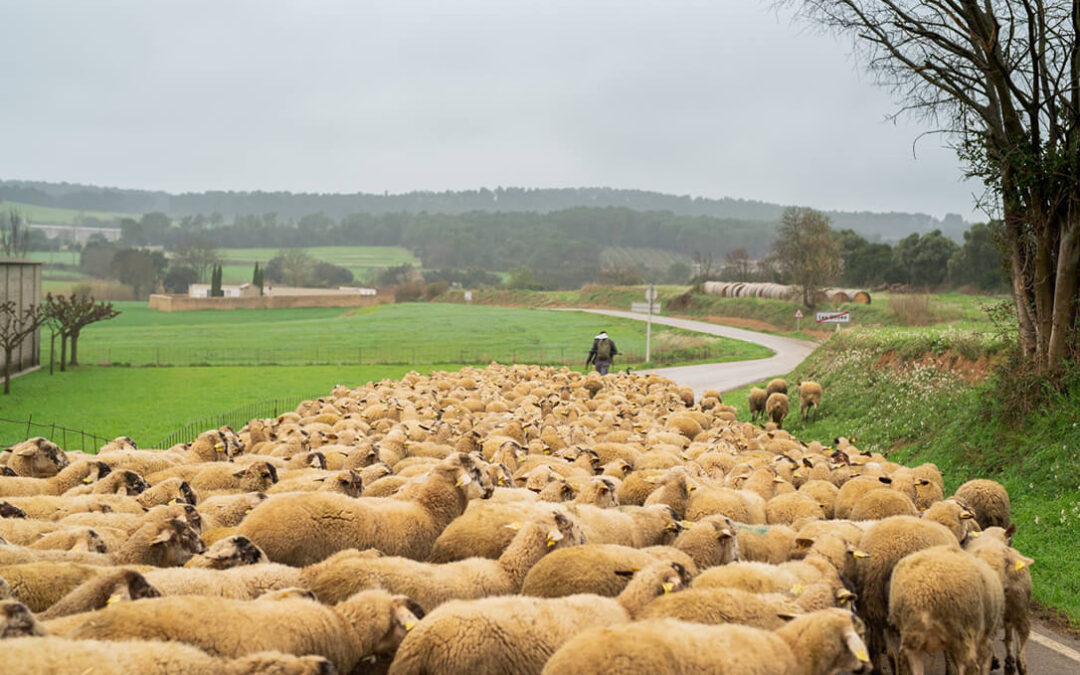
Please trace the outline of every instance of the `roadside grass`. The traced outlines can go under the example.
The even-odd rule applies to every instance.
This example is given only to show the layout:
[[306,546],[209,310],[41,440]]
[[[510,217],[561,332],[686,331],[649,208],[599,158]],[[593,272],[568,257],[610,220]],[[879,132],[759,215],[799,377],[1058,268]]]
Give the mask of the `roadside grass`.
[[[326,394],[338,383],[352,387],[386,378],[397,379],[413,369],[425,374],[435,370],[457,370],[458,365],[436,365],[418,366],[395,365],[391,366],[364,366],[119,368],[80,366],[49,376],[47,367],[12,380],[11,395],[0,398],[0,418],[25,421],[21,424],[0,422],[0,448],[26,437],[26,421],[31,414],[34,424],[53,424],[110,438],[120,435],[129,435],[142,447],[148,447],[190,421],[219,414],[246,404],[294,396],[318,396]],[[35,427],[30,435],[51,435]]]
[[[1018,526],[1013,545],[1036,561],[1032,568],[1035,599],[1044,606],[1063,611],[1075,627],[1080,627],[1080,442],[1080,377],[1075,375],[1066,393],[1055,395],[1051,403],[1016,426],[1003,420],[991,404],[999,395],[994,374],[983,379],[1006,347],[994,338],[963,331],[881,329],[850,332],[829,340],[788,377],[791,411],[783,427],[802,440],[830,443],[838,436],[855,437],[859,448],[889,453],[889,459],[909,465],[932,461],[944,472],[947,494],[971,478],[991,478],[1002,483],[1010,493],[1013,521]],[[818,422],[804,423],[799,417],[796,383],[800,378],[817,380],[825,389]],[[747,400],[749,386],[724,394],[724,401],[739,408],[739,419],[749,419]]]
[[[122,312],[120,317],[86,327],[79,341],[79,358],[81,363],[105,365],[206,365],[356,363],[387,364],[461,363],[486,364],[491,361],[583,365],[593,336],[605,328],[615,340],[621,353],[615,367],[636,366],[644,360],[646,323],[573,312],[552,312],[510,307],[473,306],[443,303],[406,303],[360,308],[239,309],[227,311],[159,312],[148,309],[144,303],[114,303]],[[653,326],[653,364],[708,360],[730,361],[769,357],[772,351],[758,345],[661,326]],[[48,362],[47,345],[43,345],[43,362]]]

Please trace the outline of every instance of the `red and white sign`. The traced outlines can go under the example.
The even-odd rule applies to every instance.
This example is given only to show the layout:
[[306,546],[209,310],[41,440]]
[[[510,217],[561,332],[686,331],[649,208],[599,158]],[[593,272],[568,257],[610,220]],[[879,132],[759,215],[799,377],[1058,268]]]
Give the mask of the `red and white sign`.
[[795,313],[795,318],[798,319],[802,319],[804,315],[803,314],[801,310],[802,309],[797,309]]
[[816,323],[846,323],[850,322],[850,311],[845,311],[843,312],[830,313],[828,312],[816,312]]

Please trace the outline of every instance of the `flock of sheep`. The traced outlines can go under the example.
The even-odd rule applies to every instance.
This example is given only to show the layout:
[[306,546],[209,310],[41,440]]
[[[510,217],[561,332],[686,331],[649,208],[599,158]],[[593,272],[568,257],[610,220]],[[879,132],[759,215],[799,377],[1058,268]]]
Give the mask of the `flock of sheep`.
[[[996,635],[1005,631],[1005,673],[1025,673],[1032,562],[1012,548],[1008,494],[994,481],[972,480],[947,499],[941,473],[930,463],[908,469],[841,439],[830,445],[801,442],[779,428],[788,406],[783,380],[751,398],[751,410],[771,418],[763,427],[740,421],[714,390],[695,401],[693,391],[654,375],[584,375],[565,369],[495,365],[335,390],[283,416],[205,432],[194,442],[164,450],[142,450],[120,437],[93,455],[63,451],[44,438],[31,439],[0,453],[0,670],[24,674],[225,673],[233,675],[326,673],[614,674],[831,675],[842,671],[923,672],[924,653],[942,651],[958,675],[988,674]],[[799,391],[804,416],[820,402],[821,387],[803,382]]]

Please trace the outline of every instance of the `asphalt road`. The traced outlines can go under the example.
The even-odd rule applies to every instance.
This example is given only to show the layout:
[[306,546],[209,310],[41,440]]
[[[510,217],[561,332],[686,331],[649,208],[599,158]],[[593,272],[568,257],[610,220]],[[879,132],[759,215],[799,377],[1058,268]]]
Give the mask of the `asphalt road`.
[[[699,396],[704,389],[715,389],[722,392],[790,372],[817,347],[815,343],[698,321],[659,316],[653,316],[654,323],[756,343],[772,349],[775,356],[756,360],[658,369],[651,371],[669,378],[682,385],[692,386]],[[1035,621],[1032,634],[1027,646],[1029,675],[1080,675],[1080,641]],[[646,320],[646,315],[621,311],[584,309],[577,310],[637,320]],[[944,673],[943,659],[937,658],[928,673]],[[1000,660],[1004,660],[1004,650],[1000,643],[994,648]],[[1038,561],[1035,563],[1052,565],[1053,561]]]

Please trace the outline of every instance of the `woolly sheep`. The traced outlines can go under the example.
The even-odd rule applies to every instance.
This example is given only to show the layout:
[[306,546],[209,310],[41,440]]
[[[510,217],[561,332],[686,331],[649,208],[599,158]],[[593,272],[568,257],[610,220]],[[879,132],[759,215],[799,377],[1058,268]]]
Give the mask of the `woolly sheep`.
[[868,660],[866,647],[861,637],[862,625],[858,618],[845,610],[830,609],[801,616],[774,631],[733,624],[709,626],[670,619],[654,619],[587,630],[566,643],[551,657],[543,670],[543,675],[584,675],[601,672],[610,675],[648,675],[662,673],[734,675],[748,673],[759,675],[834,675],[842,671],[862,672]]
[[816,424],[816,420],[822,396],[822,388],[819,383],[811,381],[803,381],[798,384],[798,389],[800,400],[800,414],[804,421],[808,421],[810,408],[813,407],[813,420]]
[[646,568],[658,562],[679,563],[693,577],[697,572],[694,562],[689,556],[669,547],[640,549],[611,544],[588,544],[566,548],[549,554],[536,563],[528,572],[521,587],[521,595],[551,598],[587,593],[610,597],[617,596],[625,590],[630,580],[629,572]]
[[766,416],[772,423],[776,424],[778,428],[782,428],[783,419],[788,415],[788,400],[786,394],[780,393],[770,394],[766,402]]
[[767,397],[775,393],[780,393],[786,395],[788,392],[787,381],[781,378],[777,378],[769,381],[766,387]]
[[160,597],[160,592],[148,583],[143,575],[134,570],[119,568],[99,573],[76,587],[38,616],[42,621],[84,612],[90,612],[121,601],[129,601],[153,597]]
[[825,515],[819,503],[812,497],[802,492],[791,492],[773,497],[766,503],[766,518],[769,525],[789,525],[797,520],[806,518],[811,519],[824,519]]
[[76,639],[124,640],[165,638],[199,647],[212,655],[236,658],[251,653],[273,649],[297,655],[321,655],[333,662],[339,672],[348,673],[365,657],[393,652],[411,626],[418,621],[422,612],[409,599],[380,591],[365,591],[331,607],[305,599],[243,601],[203,596],[179,596],[143,599],[137,602],[117,603],[94,612],[73,615],[45,622],[46,630],[55,635]]
[[8,449],[6,465],[18,476],[38,478],[46,478],[54,476],[69,464],[69,460],[66,454],[54,443],[42,437],[34,437],[15,445]]
[[963,504],[954,498],[936,503],[922,513],[922,519],[938,523],[949,529],[959,543],[964,543],[969,539],[969,534],[976,525],[975,514]]
[[239,533],[245,535],[274,561],[295,565],[311,564],[345,548],[377,548],[387,554],[404,556],[420,560],[426,559],[436,538],[465,508],[469,499],[475,497],[489,497],[493,489],[473,459],[469,455],[457,454],[437,465],[411,495],[404,493],[393,498],[355,500],[335,493],[319,492],[276,495],[257,506],[240,524]]
[[260,503],[269,497],[265,493],[257,492],[235,495],[221,495],[213,496],[201,501],[197,508],[203,520],[204,526],[207,530],[225,527],[235,527]]
[[251,565],[268,562],[265,553],[242,535],[232,535],[216,541],[200,554],[194,556],[186,562],[184,566],[190,568],[204,568],[221,570],[243,565]]
[[785,624],[785,619],[802,613],[802,608],[788,597],[780,594],[753,593],[734,588],[717,587],[691,588],[678,593],[658,597],[640,613],[639,619],[650,619],[669,618],[704,624],[736,623],[773,631]]
[[749,391],[749,407],[751,415],[751,421],[756,422],[759,417],[764,417],[766,410],[766,403],[768,398],[768,394],[765,389],[754,387]]
[[48,549],[70,551],[78,551],[98,553],[107,553],[106,543],[96,531],[88,527],[72,527],[54,531],[44,535],[29,545],[30,549],[44,550]]
[[741,560],[777,564],[787,561],[790,557],[796,535],[795,531],[791,528],[783,525],[761,526],[754,526],[738,524],[737,529],[737,538],[739,549],[739,556]]
[[96,675],[127,675],[134,672],[143,675],[170,675],[181,672],[185,675],[332,675],[336,672],[331,662],[319,656],[296,656],[273,652],[262,652],[232,659],[214,657],[195,647],[175,642],[137,641],[121,644],[89,640],[69,640],[57,637],[23,637],[4,641],[5,663],[22,675],[54,675],[58,673],[92,673]]
[[102,461],[81,460],[69,464],[61,470],[49,477],[22,477],[0,476],[0,494],[6,497],[13,497],[43,495],[60,495],[80,485],[92,483],[109,475],[112,469]]
[[132,496],[139,495],[151,486],[145,479],[135,472],[126,469],[113,471],[107,476],[89,484],[78,486],[68,490],[63,494],[72,496],[82,494]]
[[966,546],[967,551],[987,564],[997,573],[1003,585],[1005,602],[1003,621],[1005,636],[1004,642],[1006,653],[1004,672],[1008,675],[1018,672],[1022,675],[1027,675],[1026,645],[1031,629],[1030,613],[1032,590],[1032,580],[1029,568],[1033,561],[1007,545],[1006,539],[1014,531],[993,527],[970,541]]
[[1004,487],[995,481],[986,479],[974,479],[965,483],[958,488],[954,496],[973,510],[976,520],[981,528],[998,527],[1007,528],[1011,525],[1010,514],[1010,502],[1008,494]]
[[992,654],[992,639],[1000,627],[1004,608],[1004,592],[998,575],[983,561],[961,550],[954,544],[932,547],[910,554],[896,564],[889,584],[888,605],[888,622],[899,634],[899,648],[892,650],[894,659],[906,658],[912,675],[920,675],[924,672],[923,655],[943,649],[947,657],[956,667],[959,674],[989,673]]
[[136,497],[136,501],[143,507],[148,509],[154,506],[179,503],[185,503],[194,505],[198,502],[198,498],[188,482],[178,478],[172,478],[158,483],[145,489]]
[[890,489],[876,489],[863,494],[854,504],[849,515],[852,520],[859,521],[879,520],[888,517],[897,515],[918,516],[919,512],[910,498],[902,492]]
[[389,671],[390,675],[411,675],[425,673],[469,673],[473,675],[512,673],[518,675],[539,674],[547,660],[556,649],[586,627],[629,622],[655,596],[682,588],[684,571],[668,563],[657,563],[637,573],[622,593],[615,599],[586,594],[560,598],[500,597],[445,603],[428,615],[403,639]]
[[761,497],[751,492],[726,488],[716,488],[698,487],[691,495],[686,512],[686,519],[697,520],[712,515],[724,515],[737,522],[748,524],[766,524],[765,502]]

